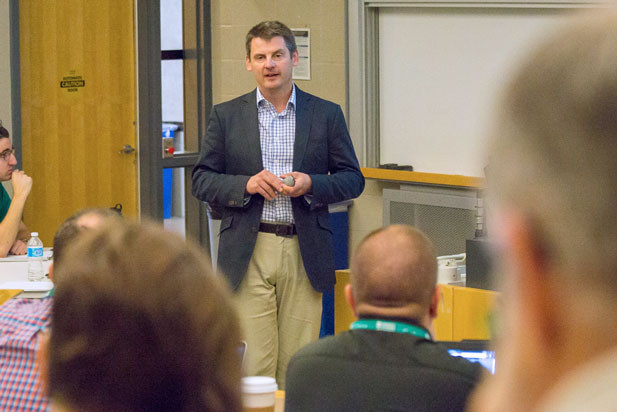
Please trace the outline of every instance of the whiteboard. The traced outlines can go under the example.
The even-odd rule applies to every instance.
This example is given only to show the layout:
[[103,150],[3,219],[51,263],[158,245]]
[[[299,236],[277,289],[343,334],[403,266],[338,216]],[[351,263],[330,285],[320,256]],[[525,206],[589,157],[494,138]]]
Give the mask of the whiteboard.
[[380,163],[412,164],[415,171],[480,176],[485,165],[485,142],[499,96],[523,57],[542,38],[568,19],[573,11],[568,9],[474,8],[400,8],[380,8],[379,15],[378,55],[379,67]]

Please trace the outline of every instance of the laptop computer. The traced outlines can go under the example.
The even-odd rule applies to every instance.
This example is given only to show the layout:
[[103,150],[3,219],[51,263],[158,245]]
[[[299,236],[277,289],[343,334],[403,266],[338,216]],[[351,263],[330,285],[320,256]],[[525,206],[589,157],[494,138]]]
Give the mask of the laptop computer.
[[494,374],[496,370],[496,361],[495,352],[490,347],[490,341],[486,340],[464,340],[459,342],[443,341],[439,342],[448,348],[449,355],[457,357],[462,357],[470,361],[479,363],[492,374]]

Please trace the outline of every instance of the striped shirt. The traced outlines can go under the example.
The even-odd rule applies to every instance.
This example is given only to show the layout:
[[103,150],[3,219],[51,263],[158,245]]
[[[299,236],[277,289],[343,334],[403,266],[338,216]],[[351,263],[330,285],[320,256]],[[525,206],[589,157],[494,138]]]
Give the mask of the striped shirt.
[[48,399],[42,394],[38,369],[35,363],[35,356],[39,343],[40,332],[49,326],[52,302],[52,297],[41,299],[13,299],[0,305],[0,412],[33,412],[48,411]]
[[[294,85],[285,110],[280,113],[277,112],[273,104],[266,100],[258,88],[256,92],[262,160],[263,168],[278,176],[293,171],[293,159],[296,123],[296,91]],[[261,220],[266,222],[289,223],[294,222],[291,200],[288,196],[280,195],[272,201],[265,200]]]

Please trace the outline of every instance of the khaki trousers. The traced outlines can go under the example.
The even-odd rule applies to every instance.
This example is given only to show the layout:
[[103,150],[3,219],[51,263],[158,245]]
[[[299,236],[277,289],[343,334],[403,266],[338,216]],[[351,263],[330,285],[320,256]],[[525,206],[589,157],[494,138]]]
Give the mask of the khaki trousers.
[[322,304],[322,294],[313,289],[306,274],[300,253],[297,236],[284,237],[273,234],[260,232],[246,275],[234,297],[240,317],[244,339],[247,343],[244,365],[246,376],[270,376],[276,378],[280,390],[284,388],[287,365],[292,355],[303,346],[317,339],[320,331]]

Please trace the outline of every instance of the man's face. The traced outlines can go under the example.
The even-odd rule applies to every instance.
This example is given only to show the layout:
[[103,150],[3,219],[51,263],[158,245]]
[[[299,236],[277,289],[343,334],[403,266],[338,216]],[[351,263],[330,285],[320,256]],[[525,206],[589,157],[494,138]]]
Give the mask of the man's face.
[[13,152],[11,139],[7,138],[0,138],[0,181],[7,181],[11,179],[12,173],[17,161]]
[[298,55],[297,50],[292,56],[285,43],[284,39],[280,36],[275,36],[270,41],[259,38],[252,39],[250,56],[246,57],[246,66],[247,70],[253,72],[259,88],[262,93],[267,94],[282,91],[286,92],[291,88],[293,67],[298,65]]

